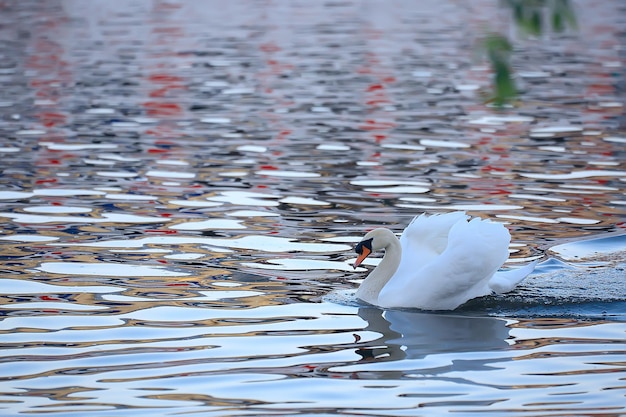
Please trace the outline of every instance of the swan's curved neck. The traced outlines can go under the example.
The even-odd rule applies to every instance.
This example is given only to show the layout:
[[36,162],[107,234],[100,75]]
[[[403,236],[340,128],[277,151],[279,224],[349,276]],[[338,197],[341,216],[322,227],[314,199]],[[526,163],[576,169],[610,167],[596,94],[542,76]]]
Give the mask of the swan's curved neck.
[[360,285],[356,293],[357,298],[370,304],[376,304],[380,291],[394,274],[400,263],[402,253],[402,249],[399,241],[391,231],[386,230],[381,247],[386,251],[381,261],[378,265]]

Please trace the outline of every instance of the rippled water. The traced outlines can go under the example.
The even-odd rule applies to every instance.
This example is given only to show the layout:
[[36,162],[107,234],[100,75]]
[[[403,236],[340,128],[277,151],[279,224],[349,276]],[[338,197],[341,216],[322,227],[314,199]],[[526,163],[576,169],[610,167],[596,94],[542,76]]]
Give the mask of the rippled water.
[[[579,30],[527,40],[509,30],[510,15],[495,2],[311,2],[11,1],[0,4],[0,205],[2,273],[0,280],[0,410],[2,415],[114,416],[119,415],[446,415],[625,415],[626,312],[626,137],[624,102],[626,8],[613,1],[575,2]],[[352,270],[353,246],[368,229],[383,224],[399,233],[415,214],[459,210],[507,223],[513,238],[509,267],[540,259],[537,269],[514,293],[471,301],[455,312],[386,311],[357,304],[352,293],[365,272]],[[520,95],[516,106],[499,111],[482,104],[478,91],[489,88],[490,70],[473,49],[485,28],[510,32],[516,48],[513,58]]]

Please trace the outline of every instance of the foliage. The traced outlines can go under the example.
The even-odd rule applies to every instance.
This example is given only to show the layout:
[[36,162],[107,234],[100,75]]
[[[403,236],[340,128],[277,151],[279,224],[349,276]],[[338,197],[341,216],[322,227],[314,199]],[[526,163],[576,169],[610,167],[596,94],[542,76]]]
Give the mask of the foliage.
[[531,36],[541,36],[547,28],[556,33],[561,33],[565,31],[567,27],[576,28],[577,26],[576,16],[570,4],[569,0],[502,0],[503,5],[510,9],[514,21],[522,33]]
[[512,75],[512,70],[510,64],[510,58],[512,51],[512,46],[506,37],[499,34],[492,33],[485,38],[483,46],[491,65],[494,74],[493,81],[493,95],[487,100],[493,102],[496,106],[501,107],[515,98],[517,92]]
[[[511,11],[512,18],[520,32],[526,36],[539,37],[545,32],[546,28],[555,33],[563,33],[568,27],[573,29],[577,27],[576,15],[569,0],[501,0],[503,5]],[[514,100],[517,94],[512,68],[510,62],[513,48],[506,36],[496,33],[489,33],[482,42],[482,47],[490,63],[493,73],[493,92],[486,100],[500,107]]]

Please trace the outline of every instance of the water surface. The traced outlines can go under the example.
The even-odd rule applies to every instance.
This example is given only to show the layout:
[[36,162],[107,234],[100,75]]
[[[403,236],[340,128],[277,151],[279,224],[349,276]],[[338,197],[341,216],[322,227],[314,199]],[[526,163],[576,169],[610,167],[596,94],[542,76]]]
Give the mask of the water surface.
[[[624,121],[624,33],[626,10],[618,1],[573,2],[579,29],[527,40],[510,28],[510,13],[495,2],[323,2],[255,2],[66,1],[4,3],[0,15],[0,206],[2,273],[0,281],[0,408],[2,415],[116,416],[121,415],[444,415],[625,415],[626,312],[626,131]],[[537,270],[513,293],[471,301],[454,312],[386,311],[357,304],[353,291],[367,272],[352,270],[353,246],[368,229],[383,225],[399,233],[415,214],[461,210],[505,223],[512,233],[510,268],[539,259]],[[474,47],[487,28],[511,34],[515,47],[513,62],[521,95],[513,107],[497,110],[483,103],[480,92],[490,87],[490,68]]]

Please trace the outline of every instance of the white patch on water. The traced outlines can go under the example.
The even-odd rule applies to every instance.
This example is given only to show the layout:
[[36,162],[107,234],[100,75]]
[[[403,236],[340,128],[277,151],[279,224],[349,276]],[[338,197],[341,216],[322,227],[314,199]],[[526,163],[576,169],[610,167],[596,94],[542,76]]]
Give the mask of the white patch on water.
[[372,192],[377,193],[383,193],[406,194],[420,194],[429,192],[430,190],[429,188],[412,186],[405,186],[399,185],[397,186],[382,187],[368,188],[364,188],[364,191]]
[[180,160],[159,160],[155,162],[160,165],[177,166],[189,166],[190,164],[188,162]]
[[622,137],[611,136],[603,138],[603,140],[607,142],[622,143],[626,143],[626,137]]
[[136,123],[143,124],[155,124],[159,122],[159,119],[151,117],[134,117],[130,119]]
[[553,197],[548,197],[543,195],[525,194],[510,194],[509,193],[508,198],[518,199],[531,200],[552,201],[550,202],[564,202],[568,200],[566,199],[559,198]]
[[[411,203],[433,203],[437,201],[435,198],[425,197],[402,197],[398,199],[401,201],[405,201]],[[394,204],[399,207],[402,205],[400,204]],[[406,206],[412,207],[414,207],[410,205]]]
[[392,180],[354,180],[349,182],[350,184],[360,186],[372,186],[376,187],[397,186],[402,185],[420,187],[429,187],[431,183],[420,181],[414,181]]
[[582,126],[565,125],[567,126],[551,126],[541,127],[535,128],[530,131],[531,135],[535,133],[541,134],[544,133],[559,133],[580,132],[584,131]]
[[493,211],[504,211],[521,209],[524,207],[515,205],[491,204],[465,204],[443,205],[429,205],[407,204],[395,204],[399,207],[413,208],[417,208],[429,210],[450,210],[457,211],[455,210],[480,211],[484,210]]
[[79,304],[76,303],[60,301],[61,302],[35,302],[13,303],[4,306],[8,308],[35,310],[43,309],[48,310],[62,310],[85,311],[104,310],[108,310],[110,307],[103,306]]
[[268,169],[265,169],[254,172],[256,173],[254,174],[274,177],[297,178],[311,178],[320,177],[322,174],[311,172],[298,171],[276,170]]
[[219,172],[218,175],[224,177],[230,177],[239,178],[248,176],[248,172],[247,171],[243,171],[237,170],[239,171],[227,171]]
[[122,162],[137,162],[142,160],[138,158],[129,157],[126,157],[119,154],[111,153],[103,153],[97,155],[99,158]]
[[98,171],[97,170],[96,175],[104,177],[121,178],[130,178],[137,177],[139,174],[135,172],[129,171]]
[[5,294],[56,294],[75,293],[100,294],[124,291],[124,288],[109,286],[92,286],[56,285],[40,282],[19,279],[0,279],[0,293]]
[[30,242],[34,243],[39,242],[48,242],[58,240],[60,239],[57,237],[53,237],[41,235],[13,234],[15,235],[0,236],[0,240],[12,241],[21,242]]
[[256,91],[255,90],[254,88],[246,87],[232,87],[234,88],[229,88],[222,90],[222,94],[229,95],[245,95],[252,94]]
[[626,176],[626,171],[595,170],[586,170],[584,171],[574,171],[570,173],[556,174],[528,173],[522,173],[518,174],[527,178],[540,179],[565,180],[570,179],[575,179],[593,177],[598,176],[615,177],[619,177]]
[[505,215],[497,214],[496,217],[498,218],[516,220],[527,222],[546,223],[559,223],[559,221],[558,220],[539,217],[525,216],[509,215]]
[[227,124],[231,123],[231,119],[230,118],[220,117],[210,117],[206,118],[202,118],[200,121],[204,123],[211,124]]
[[200,253],[180,253],[176,254],[166,255],[163,257],[167,259],[180,260],[192,260],[199,259],[206,256],[206,254]]
[[209,197],[206,199],[210,201],[225,202],[236,205],[247,206],[277,206],[280,204],[272,199],[282,198],[281,196],[274,194],[257,193],[245,191],[222,191],[219,196]]
[[265,153],[267,151],[267,147],[263,146],[253,145],[242,145],[237,147],[237,150],[241,152]]
[[433,147],[456,148],[469,148],[470,146],[469,144],[451,140],[443,140],[425,139],[421,139],[420,144],[426,147]]
[[316,205],[320,206],[326,205],[330,205],[330,203],[323,201],[317,200],[312,198],[296,197],[287,197],[280,200],[278,200],[282,203],[296,205]]
[[223,203],[211,202],[206,201],[202,200],[170,200],[169,203],[175,205],[185,207],[201,207],[199,208],[208,207],[215,207],[223,205]]
[[519,77],[526,78],[543,78],[548,77],[552,74],[551,73],[544,71],[520,71],[516,73]]
[[401,144],[382,144],[384,145],[380,145],[384,148],[402,150],[415,151],[419,151],[427,149],[425,148],[427,147],[417,145]]
[[45,142],[39,142],[40,145],[46,147],[50,150],[63,151],[77,151],[81,150],[102,149],[117,149],[119,145],[115,144],[99,144],[87,143],[69,144],[65,143]]
[[143,265],[120,264],[96,262],[45,262],[35,269],[45,272],[57,274],[105,276],[142,277],[177,277],[188,276],[192,274],[169,270],[159,266],[152,267]]
[[79,189],[47,188],[49,189],[37,189],[33,190],[34,195],[47,196],[55,196],[59,197],[70,196],[91,196],[104,195],[105,193],[100,191]]
[[196,174],[195,173],[183,172],[170,171],[156,170],[150,170],[145,173],[146,176],[151,177],[156,177],[172,179],[191,179],[195,178]]
[[62,206],[30,206],[22,209],[27,212],[40,213],[86,213],[93,211],[91,208],[84,207]]
[[243,222],[240,220],[216,219],[208,219],[210,220],[199,221],[180,223],[175,225],[169,226],[170,229],[179,230],[203,230],[226,229],[246,229],[246,227],[241,224]]
[[263,269],[300,271],[315,270],[336,270],[352,272],[353,270],[352,266],[345,262],[304,259],[290,258],[282,258],[280,259],[269,259],[266,263],[254,262],[243,262],[242,265],[248,267]]
[[325,143],[317,146],[316,149],[320,150],[331,151],[347,151],[351,149],[349,146],[343,144],[333,143]]
[[117,193],[107,193],[105,196],[106,199],[119,200],[147,201],[154,201],[158,200],[158,196],[146,195],[137,194]]
[[34,129],[25,129],[23,130],[19,130],[14,133],[17,135],[38,136],[42,136],[48,133],[44,130]]
[[116,162],[111,160],[105,160],[87,159],[82,159],[84,163],[92,165],[107,166],[111,166],[115,165]]
[[116,113],[115,109],[109,108],[90,108],[85,111],[85,113],[89,114],[104,115],[108,115]]
[[226,215],[236,217],[278,217],[281,215],[278,213],[266,211],[252,210],[237,210],[230,212],[226,213]]
[[35,224],[52,223],[79,223],[83,224],[106,223],[164,223],[170,220],[160,217],[154,217],[117,213],[102,213],[102,217],[98,218],[89,216],[52,216],[16,213],[10,212],[0,212],[0,216],[10,218],[17,223]]
[[562,223],[567,223],[583,225],[588,225],[600,223],[600,220],[592,219],[579,218],[565,217],[560,217],[556,219],[556,220]]
[[154,236],[135,239],[127,239],[102,241],[87,243],[74,242],[62,243],[51,243],[50,246],[83,247],[120,248],[140,248],[146,245],[169,245],[198,244],[226,248],[249,249],[267,252],[288,252],[292,251],[305,252],[324,252],[335,253],[353,249],[349,245],[299,242],[292,239],[274,236],[256,235],[249,235],[237,238],[223,238],[192,236]]

